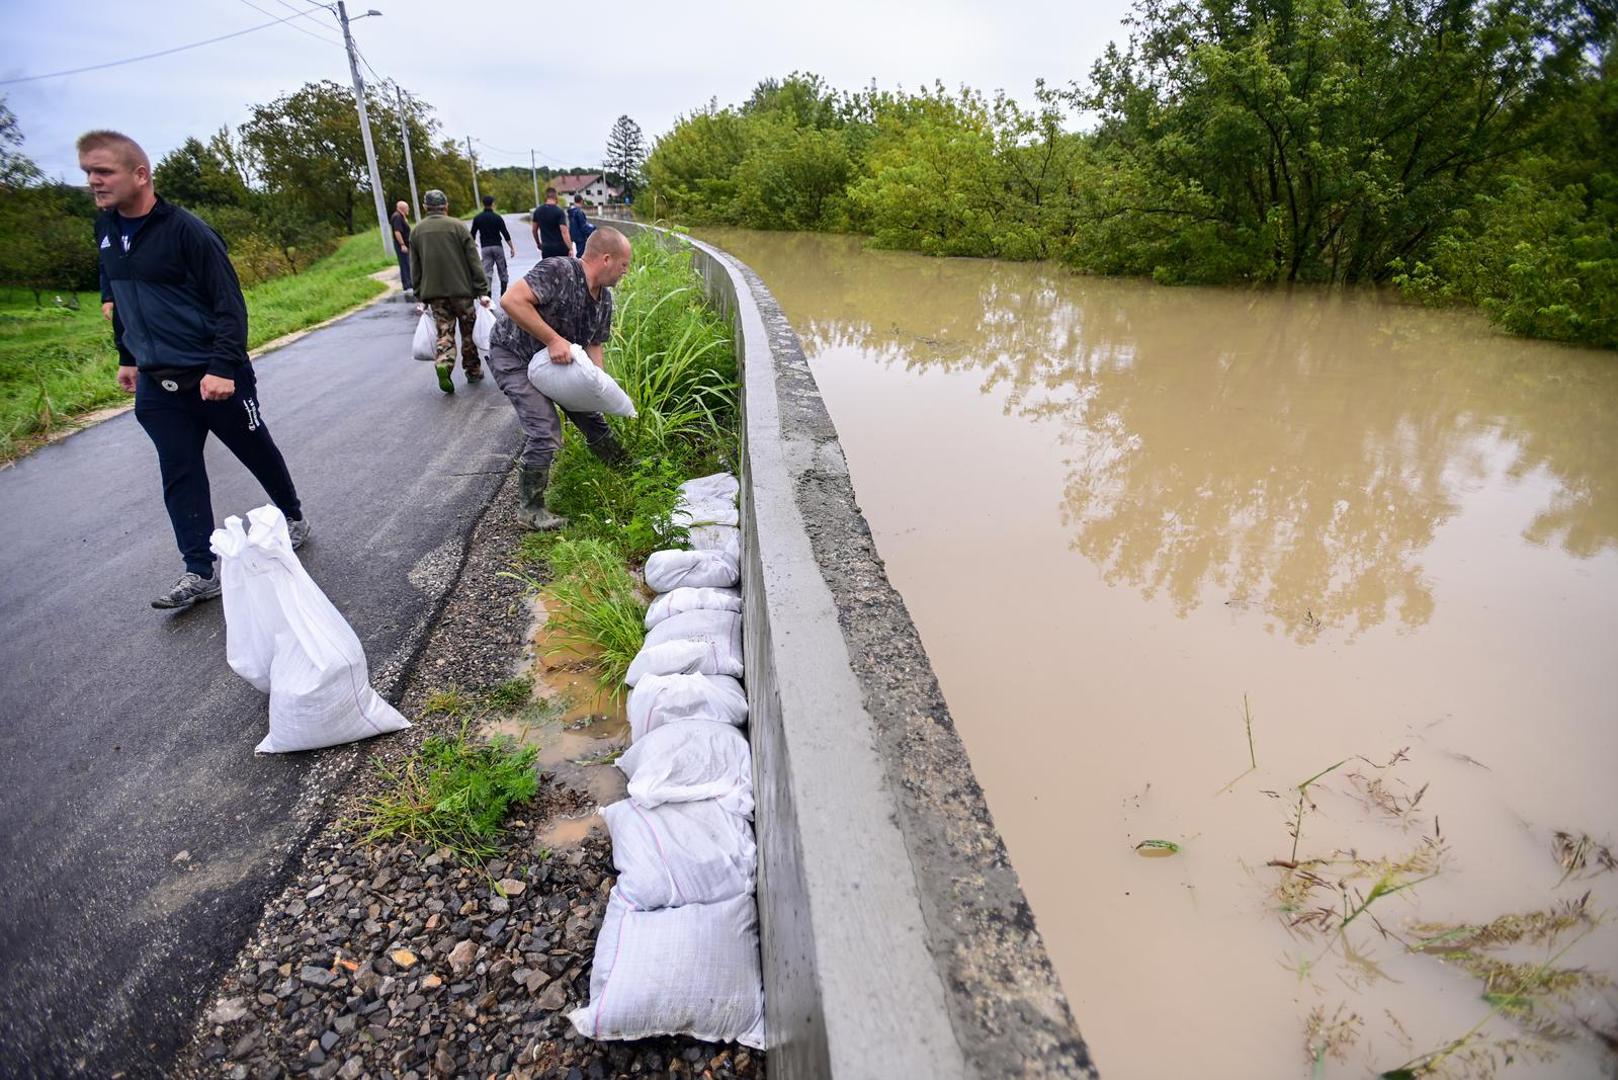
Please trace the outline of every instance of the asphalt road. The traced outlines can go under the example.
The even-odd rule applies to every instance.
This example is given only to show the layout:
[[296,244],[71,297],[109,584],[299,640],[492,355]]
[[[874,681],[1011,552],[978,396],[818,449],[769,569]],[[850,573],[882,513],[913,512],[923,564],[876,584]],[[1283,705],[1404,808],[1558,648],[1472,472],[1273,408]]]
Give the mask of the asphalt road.
[[[130,412],[41,450],[0,474],[0,746],[0,1072],[9,1075],[159,1076],[185,1041],[198,1007],[329,808],[332,794],[363,760],[362,749],[257,757],[252,750],[267,729],[267,699],[227,668],[221,604],[170,614],[148,606],[183,570],[162,503],[155,451]],[[446,397],[437,388],[430,365],[409,358],[414,309],[396,295],[257,361],[263,416],[287,459],[313,531],[302,561],[365,642],[374,685],[392,693],[459,568],[467,535],[508,469],[520,440],[513,412],[491,379]],[[207,455],[217,518],[268,502],[254,480],[214,439]]]

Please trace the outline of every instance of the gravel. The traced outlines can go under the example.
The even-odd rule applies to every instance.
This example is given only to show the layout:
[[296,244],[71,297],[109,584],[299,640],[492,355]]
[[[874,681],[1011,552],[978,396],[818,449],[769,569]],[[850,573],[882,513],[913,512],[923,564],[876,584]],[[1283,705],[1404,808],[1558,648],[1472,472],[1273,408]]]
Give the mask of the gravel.
[[[364,799],[381,789],[374,770],[364,768],[279,895],[271,899],[257,927],[206,1005],[173,1074],[180,1077],[378,1077],[400,1080],[470,1076],[596,1080],[610,1076],[753,1078],[765,1076],[763,1053],[679,1037],[599,1044],[574,1033],[564,1014],[587,1000],[591,959],[613,875],[608,837],[595,831],[576,844],[548,851],[536,839],[550,821],[587,812],[589,797],[550,777],[508,823],[508,848],[481,867],[460,865],[445,851],[407,843],[366,845],[347,820]],[[511,566],[521,533],[514,527],[515,483],[509,478],[477,528],[459,581],[407,679],[399,708],[414,720],[428,694],[448,686],[491,688],[518,670],[531,619],[522,584],[499,575]],[[457,727],[451,718],[423,718],[411,730],[367,744],[375,761],[397,761],[430,735]]]

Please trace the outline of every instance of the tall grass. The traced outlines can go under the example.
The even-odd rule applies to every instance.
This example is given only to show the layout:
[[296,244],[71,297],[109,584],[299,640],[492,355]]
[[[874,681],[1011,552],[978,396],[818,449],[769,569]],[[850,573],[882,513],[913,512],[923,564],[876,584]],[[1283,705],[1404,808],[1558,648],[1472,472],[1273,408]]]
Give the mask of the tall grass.
[[598,677],[598,684],[604,692],[621,693],[624,675],[644,642],[644,604],[637,584],[616,547],[603,539],[562,537],[549,548],[547,559],[552,579],[545,585],[533,582],[545,599],[548,614],[546,628],[557,643],[587,653]]
[[[115,384],[116,357],[110,324],[101,317],[98,293],[76,293],[79,309],[41,312],[33,306],[31,294],[0,302],[0,463],[30,450],[35,440],[82,414],[130,400]],[[387,287],[368,275],[393,263],[379,253],[374,232],[348,238],[336,252],[303,271],[244,289],[248,311],[248,349],[332,317],[383,291]]]
[[735,352],[729,325],[706,304],[687,249],[682,242],[647,233],[635,238],[633,266],[616,289],[614,329],[604,353],[607,367],[636,404],[639,417],[618,422],[620,439],[638,456],[652,456],[723,441],[734,427],[737,408]]
[[686,531],[672,522],[680,483],[694,476],[735,467],[738,404],[736,358],[729,324],[707,306],[684,243],[648,233],[634,238],[632,268],[615,290],[614,326],[604,357],[608,369],[637,404],[638,418],[608,418],[631,461],[615,469],[597,460],[572,429],[557,458],[549,492],[550,507],[570,520],[560,537],[524,544],[525,560],[544,562],[551,580],[542,587],[557,640],[591,653],[602,689],[621,694],[623,676],[644,642],[644,602],[628,567],[642,563],[652,551],[684,545]]

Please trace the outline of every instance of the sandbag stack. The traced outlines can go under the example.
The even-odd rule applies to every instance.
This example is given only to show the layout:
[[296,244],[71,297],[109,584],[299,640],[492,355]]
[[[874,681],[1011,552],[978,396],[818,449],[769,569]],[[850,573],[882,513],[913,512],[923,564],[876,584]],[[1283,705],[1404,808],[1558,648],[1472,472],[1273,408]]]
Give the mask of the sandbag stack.
[[604,808],[618,874],[597,941],[588,1003],[568,1016],[578,1033],[599,1041],[679,1034],[763,1048],[764,1014],[756,906],[756,853],[751,822],[754,804],[750,747],[744,732],[748,705],[742,683],[742,604],[739,583],[740,533],[735,476],[718,474],[682,484],[677,519],[689,532],[693,550],[657,552],[646,561],[646,583],[660,594],[646,613],[647,641],[626,676],[632,744],[616,763],[629,779],[627,798]]

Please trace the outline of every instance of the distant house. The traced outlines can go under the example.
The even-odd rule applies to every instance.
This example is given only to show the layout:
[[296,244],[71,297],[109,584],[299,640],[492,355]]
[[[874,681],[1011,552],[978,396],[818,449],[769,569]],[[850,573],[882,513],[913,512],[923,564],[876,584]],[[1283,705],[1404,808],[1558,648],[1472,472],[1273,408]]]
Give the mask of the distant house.
[[588,205],[599,206],[605,204],[610,196],[603,174],[573,174],[553,177],[548,185],[556,189],[560,203],[571,204],[574,195],[581,195]]

